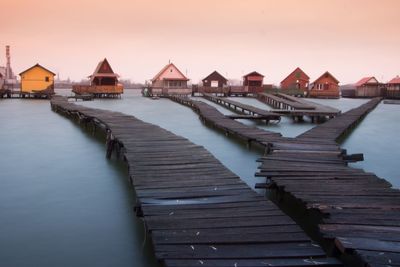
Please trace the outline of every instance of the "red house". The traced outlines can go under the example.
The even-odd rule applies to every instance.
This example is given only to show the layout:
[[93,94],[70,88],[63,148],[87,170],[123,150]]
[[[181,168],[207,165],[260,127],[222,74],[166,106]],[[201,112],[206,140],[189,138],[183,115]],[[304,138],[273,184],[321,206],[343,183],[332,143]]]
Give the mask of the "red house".
[[397,76],[391,80],[387,83],[387,87],[386,96],[389,98],[400,98],[400,77],[398,76]]
[[263,92],[263,83],[264,75],[261,74],[255,71],[243,76],[243,81],[244,91],[250,93],[259,93]]
[[281,89],[285,90],[296,89],[301,90],[305,92],[307,92],[309,85],[309,81],[310,79],[308,75],[302,70],[298,67],[293,71],[293,72],[288,75],[285,79],[281,81]]
[[382,84],[378,82],[378,80],[374,77],[364,77],[359,81],[355,84],[356,90],[356,97],[374,97],[381,96],[382,94]]
[[331,74],[327,71],[316,80],[313,83],[310,90],[309,91],[309,97],[320,98],[340,98],[339,81]]

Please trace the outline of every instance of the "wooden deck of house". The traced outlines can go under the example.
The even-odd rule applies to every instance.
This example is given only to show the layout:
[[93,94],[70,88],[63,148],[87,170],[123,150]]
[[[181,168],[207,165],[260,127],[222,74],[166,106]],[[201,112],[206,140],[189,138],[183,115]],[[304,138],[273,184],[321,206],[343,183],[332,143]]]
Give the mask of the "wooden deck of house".
[[257,95],[257,99],[262,102],[273,107],[272,112],[290,116],[301,119],[303,116],[307,116],[311,118],[312,122],[327,118],[332,118],[340,114],[340,110],[327,106],[308,101],[303,99],[280,93],[274,94],[261,93]]
[[346,155],[346,151],[340,148],[336,141],[350,130],[378,104],[381,99],[374,99],[363,105],[338,116],[327,123],[319,125],[297,138],[287,138],[276,136],[269,136],[261,130],[242,125],[232,124],[228,125],[216,108],[206,107],[207,104],[183,98],[171,99],[191,107],[200,114],[201,120],[210,121],[215,126],[229,133],[258,143],[266,147],[266,155],[260,159],[261,164],[258,176],[267,178],[265,186],[274,190],[282,199],[286,196],[291,196],[292,201],[302,206],[308,211],[318,211],[319,219],[315,222],[324,240],[335,245],[349,266],[396,266],[400,264],[400,191],[392,188],[387,181],[363,170],[349,167],[347,163],[363,159],[358,155]]
[[31,98],[46,99],[50,99],[53,94],[54,96],[54,89],[40,90],[29,92],[21,92],[21,90],[4,89],[0,89],[0,98]]
[[[254,192],[237,176],[226,168],[204,148],[157,126],[144,122],[126,114],[84,107],[68,102],[66,98],[57,96],[51,100],[52,110],[78,120],[82,123],[104,128],[107,133],[107,157],[115,150],[123,153],[124,159],[128,165],[130,178],[137,194],[137,213],[144,218],[147,230],[150,234],[156,257],[163,265],[172,267],[215,266],[340,266],[340,262],[336,258],[327,257],[321,247],[313,242],[293,220],[282,212],[271,202]],[[224,121],[231,128],[241,124],[227,118],[221,114],[214,119]],[[212,113],[204,116],[212,116]]]
[[230,86],[220,87],[201,86],[192,86],[192,96],[201,96],[205,94],[211,94],[225,96],[229,95],[230,90]]
[[87,95],[89,94],[96,98],[120,98],[123,93],[123,86],[118,84],[119,85],[73,85],[72,92],[76,94],[77,95]]
[[[230,116],[228,117],[235,118],[260,119],[268,121],[272,120],[275,121],[280,121],[280,115],[276,113],[271,112],[249,105],[248,105],[222,97],[215,96],[211,94],[203,94],[203,97],[208,100],[218,104],[227,108],[235,112],[239,112],[246,116],[245,117],[241,116]],[[253,116],[247,116],[251,114]]]

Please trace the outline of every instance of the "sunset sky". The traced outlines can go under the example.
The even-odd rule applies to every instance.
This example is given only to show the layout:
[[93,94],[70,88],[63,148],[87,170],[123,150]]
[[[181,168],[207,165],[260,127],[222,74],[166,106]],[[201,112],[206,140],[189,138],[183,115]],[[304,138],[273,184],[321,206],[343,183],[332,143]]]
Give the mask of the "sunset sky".
[[383,83],[400,73],[400,0],[275,0],[147,0],[95,0],[2,0],[0,7],[0,65],[5,65],[5,45],[11,45],[12,66],[16,74],[35,64],[39,63],[60,75],[62,79],[70,78],[78,81],[92,73],[98,62],[106,56],[115,71],[123,78],[139,82],[150,79],[171,59],[195,84],[215,69],[229,78],[238,79],[245,74],[255,70],[265,75],[265,83],[277,84],[298,65],[314,80],[328,69],[343,84],[355,82],[363,76],[374,76]]

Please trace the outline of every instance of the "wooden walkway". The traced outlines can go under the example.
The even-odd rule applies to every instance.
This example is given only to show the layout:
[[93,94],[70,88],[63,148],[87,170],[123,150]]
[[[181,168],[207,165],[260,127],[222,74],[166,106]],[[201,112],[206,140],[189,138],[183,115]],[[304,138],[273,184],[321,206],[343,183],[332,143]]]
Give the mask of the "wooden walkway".
[[267,121],[273,120],[278,121],[280,121],[280,117],[281,115],[249,105],[248,105],[235,101],[225,98],[216,96],[211,94],[203,94],[203,97],[208,100],[218,104],[235,112],[239,112],[243,114],[244,115],[253,115],[253,117],[247,117],[247,119],[253,119],[251,118],[258,119],[263,118]]
[[247,142],[249,145],[253,143],[262,145],[264,147],[268,146],[272,142],[281,140],[282,138],[281,134],[279,133],[269,131],[265,131],[255,127],[250,127],[239,122],[235,121],[231,119],[219,112],[216,108],[209,105],[203,102],[190,99],[186,97],[170,96],[169,98],[174,101],[191,108],[197,113],[203,121],[222,131],[227,135],[237,136]]
[[314,149],[320,149],[324,150],[329,149],[336,149],[339,154],[340,150],[337,145],[336,142],[322,139],[315,141],[306,139],[298,140],[284,137],[279,133],[263,130],[256,127],[248,126],[236,121],[234,121],[226,117],[215,108],[203,102],[194,100],[186,97],[170,96],[169,98],[174,101],[189,107],[199,114],[200,118],[214,127],[219,129],[227,135],[231,135],[236,136],[244,140],[250,144],[258,144],[264,147],[273,147],[282,149],[288,146],[296,146],[297,149],[306,151]]
[[[284,214],[272,203],[251,190],[240,178],[226,168],[205,149],[185,139],[157,126],[139,120],[132,116],[116,112],[88,108],[67,102],[66,98],[56,96],[51,100],[52,110],[76,119],[83,123],[89,123],[105,129],[107,133],[107,156],[113,150],[122,151],[125,160],[129,167],[129,175],[137,194],[138,212],[143,217],[152,240],[156,256],[164,266],[188,267],[197,266],[233,266],[341,266],[337,259],[326,256],[322,249],[311,241],[294,221]],[[235,122],[221,115],[226,121]]]
[[[359,107],[351,110],[335,118],[324,124],[319,125],[297,138],[285,138],[281,137],[265,138],[254,138],[254,141],[267,147],[268,154],[259,160],[263,163],[257,176],[266,177],[267,186],[274,189],[279,195],[290,194],[298,203],[302,203],[307,209],[319,211],[320,217],[319,228],[325,240],[332,241],[348,261],[350,266],[400,266],[400,191],[391,187],[390,183],[372,173],[368,173],[363,170],[349,167],[347,163],[353,159],[346,154],[335,141],[352,128],[378,104],[381,99],[374,99]],[[175,99],[174,100],[190,106],[199,113],[202,119],[212,121],[216,126],[234,134],[236,130],[230,129],[216,113],[220,113],[216,109],[204,107],[205,103],[200,103],[187,99]],[[243,137],[247,129],[241,128],[238,134]],[[251,134],[256,135],[257,130],[248,127]]]
[[381,102],[381,98],[374,98],[365,104],[351,110],[345,113],[345,114],[318,126],[313,128],[297,137],[300,139],[325,139],[337,141],[341,137],[350,131],[372,110]]
[[272,112],[284,115],[300,118],[304,116],[309,116],[313,122],[317,122],[324,118],[332,118],[340,114],[340,110],[327,106],[308,101],[303,99],[279,93],[274,95],[265,93],[257,94],[257,99],[266,104],[276,108],[271,110]]

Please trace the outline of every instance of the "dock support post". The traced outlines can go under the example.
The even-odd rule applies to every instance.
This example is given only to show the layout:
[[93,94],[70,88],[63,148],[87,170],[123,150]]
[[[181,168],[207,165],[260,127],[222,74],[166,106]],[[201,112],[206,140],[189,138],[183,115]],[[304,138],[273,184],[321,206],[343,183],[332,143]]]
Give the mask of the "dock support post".
[[112,153],[115,142],[114,138],[110,130],[107,130],[107,139],[106,144],[107,148],[106,152],[106,156],[109,160],[111,157]]

